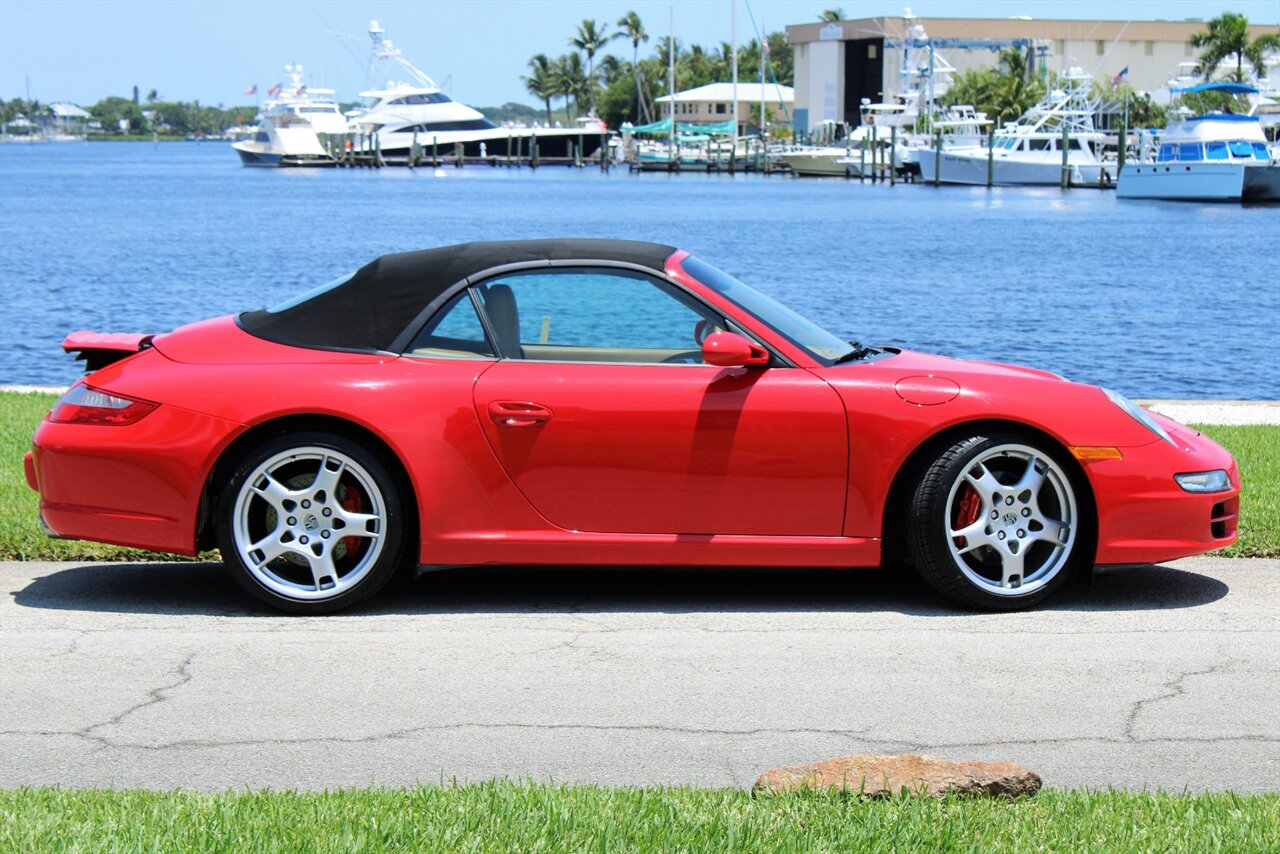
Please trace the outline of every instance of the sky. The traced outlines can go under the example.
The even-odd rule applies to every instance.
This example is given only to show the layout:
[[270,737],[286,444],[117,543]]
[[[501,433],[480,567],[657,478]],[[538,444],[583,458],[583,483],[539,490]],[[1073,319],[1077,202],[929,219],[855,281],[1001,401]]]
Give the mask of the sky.
[[[260,93],[281,80],[285,63],[303,64],[309,84],[337,89],[341,100],[355,100],[360,89],[386,80],[368,76],[368,21],[376,18],[408,59],[459,100],[478,106],[495,106],[511,100],[533,104],[520,79],[532,54],[543,52],[553,57],[570,49],[567,42],[584,16],[613,25],[627,11],[637,11],[652,39],[641,51],[653,51],[652,40],[667,34],[672,9],[678,39],[711,47],[731,39],[732,0],[471,0],[68,0],[0,0],[0,99],[31,96],[45,102],[66,101],[88,105],[108,95],[130,96],[136,84],[144,95],[153,88],[165,99],[229,105],[252,103],[244,88],[256,84]],[[744,43],[754,35],[752,21],[766,32],[813,21],[823,9],[842,7],[847,17],[900,16],[907,5],[920,17],[1014,17],[1127,20],[1210,18],[1225,11],[1244,12],[1254,23],[1280,23],[1280,0],[904,0],[737,0],[738,36]],[[629,58],[630,42],[617,41],[608,50]]]

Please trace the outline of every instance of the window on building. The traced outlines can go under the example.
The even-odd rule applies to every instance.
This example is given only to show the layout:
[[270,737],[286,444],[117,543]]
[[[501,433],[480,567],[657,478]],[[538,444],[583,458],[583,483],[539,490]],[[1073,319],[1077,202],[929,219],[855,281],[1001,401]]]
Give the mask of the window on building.
[[716,114],[725,114],[727,111],[727,105],[723,103],[717,103],[716,106]]
[[1192,46],[1189,41],[1184,44],[1184,56],[1188,57],[1192,56]]
[[1095,41],[1096,55],[1101,56],[1105,55],[1106,51],[1106,42],[1102,40]]
[[1061,39],[1057,39],[1055,46],[1055,52],[1056,56],[1061,57],[1065,56],[1066,52],[1065,44],[1065,40]]
[[1144,52],[1146,56],[1152,56],[1154,52],[1154,41],[1150,40],[1146,40],[1144,46]]
[[877,45],[873,43],[868,45],[867,52],[867,58],[873,60],[877,58]]

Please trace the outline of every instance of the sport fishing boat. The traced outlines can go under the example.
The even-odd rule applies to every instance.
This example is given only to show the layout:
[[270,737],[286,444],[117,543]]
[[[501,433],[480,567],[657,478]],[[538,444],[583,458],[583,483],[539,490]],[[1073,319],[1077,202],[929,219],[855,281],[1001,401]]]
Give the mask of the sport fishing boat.
[[774,158],[798,176],[824,177],[831,176],[844,177],[847,171],[840,160],[849,156],[850,151],[847,142],[850,132],[849,125],[831,120],[824,120],[809,133],[810,144],[791,146],[775,153]]
[[389,67],[409,80],[394,81],[360,92],[368,106],[349,116],[348,132],[363,136],[387,159],[408,159],[415,145],[424,150],[434,149],[442,157],[453,157],[459,145],[467,158],[516,155],[528,158],[536,147],[539,158],[583,160],[598,153],[608,132],[604,123],[592,117],[571,128],[503,126],[488,119],[480,112],[455,100],[442,91],[435,81],[405,58],[375,19],[370,25],[369,33],[372,43],[371,74]]
[[269,90],[270,98],[264,102],[257,118],[258,126],[252,138],[232,144],[245,166],[333,166],[334,162],[319,140],[318,133],[343,133],[347,124],[334,97],[335,90],[309,87],[305,84],[302,65],[289,64],[284,67],[289,83],[278,85]]
[[1059,81],[1060,87],[1052,90],[1017,122],[995,131],[992,151],[982,143],[949,146],[945,139],[940,153],[931,142],[918,150],[915,157],[923,181],[956,184],[983,185],[987,183],[989,160],[994,185],[1058,185],[1062,179],[1064,130],[1067,138],[1066,160],[1071,184],[1098,186],[1107,165],[1103,160],[1104,134],[1096,130],[1093,121],[1097,106],[1090,94],[1091,76],[1078,67],[1071,67]]
[[[1139,139],[1139,160],[1126,164],[1118,178],[1117,197],[1199,201],[1247,201],[1280,202],[1280,164],[1273,160],[1259,116],[1225,113],[1210,113],[1205,115],[1184,117],[1156,133],[1144,134]],[[1208,83],[1176,90],[1184,92],[1214,91],[1235,95],[1257,95],[1259,90],[1252,86],[1236,83]]]

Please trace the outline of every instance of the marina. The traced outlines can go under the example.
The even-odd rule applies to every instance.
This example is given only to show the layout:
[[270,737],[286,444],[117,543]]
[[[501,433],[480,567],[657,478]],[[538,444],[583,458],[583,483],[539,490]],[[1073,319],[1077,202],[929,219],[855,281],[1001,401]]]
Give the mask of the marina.
[[732,273],[848,339],[919,349],[958,357],[1031,364],[1143,398],[1279,399],[1274,331],[1280,312],[1280,255],[1259,249],[1274,244],[1280,210],[1271,206],[1170,204],[1060,188],[941,187],[741,173],[633,173],[625,169],[420,168],[416,169],[245,169],[224,145],[178,143],[0,146],[5,192],[0,198],[0,262],[6,272],[1,308],[9,319],[0,383],[67,385],[80,371],[58,346],[73,329],[152,332],[206,317],[269,305],[349,271],[353,259],[453,242],[572,235],[630,238],[683,245],[698,254],[734,261]]

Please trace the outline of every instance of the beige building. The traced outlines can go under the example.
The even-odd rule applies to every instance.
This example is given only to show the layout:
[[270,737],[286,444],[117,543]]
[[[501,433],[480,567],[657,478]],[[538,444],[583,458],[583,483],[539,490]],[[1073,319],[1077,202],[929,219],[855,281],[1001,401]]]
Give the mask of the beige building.
[[[676,123],[722,123],[733,119],[734,85],[727,82],[718,82],[679,92],[672,96],[664,96],[654,99],[662,119],[669,115],[668,109],[674,100],[674,114]],[[793,110],[794,91],[792,87],[770,84],[739,82],[737,86],[740,132],[750,132],[755,126],[754,118],[763,99],[766,115],[771,123],[785,123]]]
[[[1179,64],[1195,61],[1197,52],[1188,42],[1193,33],[1208,30],[1204,21],[1111,21],[878,17],[827,23],[800,24],[786,27],[787,37],[795,52],[795,130],[806,132],[826,119],[859,124],[859,106],[864,99],[874,103],[890,100],[903,89],[904,37],[921,26],[939,55],[959,72],[972,68],[994,66],[1001,46],[1017,47],[1032,57],[1038,71],[1059,72],[1077,65],[1105,84],[1127,67],[1127,82],[1139,91],[1156,92],[1183,70]],[[1279,26],[1251,26],[1251,38],[1266,33],[1280,33]]]

